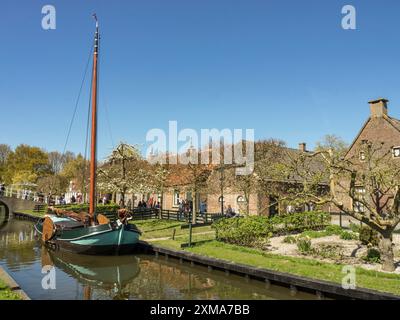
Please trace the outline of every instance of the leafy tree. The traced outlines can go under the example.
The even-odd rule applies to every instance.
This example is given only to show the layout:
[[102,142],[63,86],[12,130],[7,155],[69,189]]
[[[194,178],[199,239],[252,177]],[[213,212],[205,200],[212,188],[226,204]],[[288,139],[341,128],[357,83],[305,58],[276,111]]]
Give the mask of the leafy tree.
[[15,183],[20,182],[35,183],[40,176],[50,173],[50,167],[48,157],[45,151],[37,147],[32,147],[27,145],[21,144],[15,150],[15,151],[9,154],[7,159],[6,178],[9,182]]
[[78,189],[83,193],[85,193],[89,179],[89,162],[79,153],[75,158],[69,157],[68,161],[64,164],[60,176],[68,181],[74,181]]

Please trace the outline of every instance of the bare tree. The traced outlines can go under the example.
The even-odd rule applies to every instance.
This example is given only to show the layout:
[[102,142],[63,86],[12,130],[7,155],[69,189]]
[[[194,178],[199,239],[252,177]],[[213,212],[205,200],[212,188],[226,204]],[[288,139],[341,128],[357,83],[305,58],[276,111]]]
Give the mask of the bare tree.
[[12,153],[12,150],[10,146],[5,144],[0,144],[0,166],[5,165],[5,164],[10,153]]
[[74,159],[75,158],[74,154],[70,152],[66,152],[65,154],[61,154],[61,153],[57,151],[53,151],[48,153],[49,162],[52,174],[59,174],[62,170],[65,164]]
[[[304,187],[291,194],[292,198],[304,201],[312,201],[320,205],[330,203],[346,214],[364,223],[377,232],[380,238],[379,246],[383,270],[390,271],[395,270],[392,238],[393,232],[400,221],[400,167],[391,154],[391,148],[382,143],[378,144],[367,141],[363,141],[353,156],[343,157],[343,151],[331,147],[321,148],[313,154],[303,154],[292,161],[290,168],[305,182]],[[318,156],[323,166],[321,170],[315,171],[310,170],[310,166]],[[329,184],[329,192],[325,193],[318,192],[318,185],[325,184]]]

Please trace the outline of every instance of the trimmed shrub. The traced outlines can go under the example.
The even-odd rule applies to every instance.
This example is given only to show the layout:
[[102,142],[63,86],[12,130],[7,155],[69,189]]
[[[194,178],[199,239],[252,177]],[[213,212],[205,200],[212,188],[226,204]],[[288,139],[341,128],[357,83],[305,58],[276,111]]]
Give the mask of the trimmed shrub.
[[336,235],[340,236],[341,239],[346,240],[354,240],[358,239],[358,235],[352,232],[347,231],[343,230],[340,226],[334,225],[330,225],[325,228],[325,230],[319,231],[309,230],[302,232],[301,236],[307,236],[311,238],[319,238],[329,236]]
[[360,229],[359,236],[359,240],[365,245],[378,246],[379,242],[379,237],[378,233],[369,227],[367,226],[362,226]]
[[367,252],[367,255],[362,259],[366,261],[366,262],[375,263],[380,263],[380,254],[379,250],[378,250],[374,248],[369,248]]
[[313,251],[311,240],[310,238],[306,237],[299,237],[297,240],[297,247],[300,253],[304,255],[307,255],[312,253]]
[[353,223],[351,221],[349,228],[350,226],[351,231],[355,233],[360,233],[361,226],[359,224]]
[[340,245],[333,244],[329,244],[323,243],[325,244],[319,244],[314,250],[314,255],[317,256],[324,258],[337,260],[341,260],[343,257],[343,247]]
[[329,213],[317,212],[305,212],[303,213],[299,213],[287,215],[277,216],[271,218],[263,216],[251,216],[243,218],[223,218],[213,223],[212,227],[216,230],[218,240],[238,245],[251,246],[260,241],[260,239],[267,239],[272,236],[285,235],[302,232],[306,230],[321,230],[330,224],[330,217]]
[[359,238],[358,234],[352,232],[346,231],[342,231],[341,235],[340,233],[340,238],[344,240],[357,240]]
[[[69,205],[63,205],[55,206],[55,208],[61,209],[67,211],[72,211],[77,213],[82,212],[88,212],[89,210],[89,205],[87,204],[77,204],[73,205],[71,204]],[[108,204],[104,205],[100,204],[96,206],[96,212],[98,213],[115,212],[115,214],[120,207],[118,205],[114,204]]]
[[329,235],[341,235],[343,233],[343,229],[340,226],[336,225],[330,225],[326,227],[325,230],[328,236]]

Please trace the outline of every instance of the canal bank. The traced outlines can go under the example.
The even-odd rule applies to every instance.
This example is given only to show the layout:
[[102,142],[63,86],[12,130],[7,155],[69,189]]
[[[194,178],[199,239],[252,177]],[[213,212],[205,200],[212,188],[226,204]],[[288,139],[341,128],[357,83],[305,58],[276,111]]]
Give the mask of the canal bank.
[[37,222],[43,218],[44,217],[36,216],[35,216],[31,214],[19,212],[13,212],[13,217],[18,219],[25,220],[33,222]]
[[[227,251],[222,255],[215,257],[209,256],[205,249],[200,255],[192,252],[196,247],[187,249],[183,251],[176,248],[172,248],[167,245],[151,243],[141,242],[139,251],[148,256],[152,255],[159,261],[177,261],[179,265],[188,265],[192,268],[199,266],[205,269],[208,274],[215,272],[222,272],[226,277],[230,275],[239,275],[240,281],[245,283],[251,280],[262,283],[266,286],[280,286],[288,289],[292,292],[306,292],[317,298],[354,299],[391,299],[399,299],[400,297],[396,295],[371,289],[359,288],[351,290],[344,290],[341,285],[342,284],[324,280],[331,279],[327,277],[322,280],[296,274],[295,270],[289,270],[289,272],[280,272],[288,270],[280,267],[271,269],[268,267],[260,267],[262,264],[254,266],[254,261],[240,259],[238,256],[241,252],[235,252],[235,257]],[[36,220],[40,218],[20,213],[15,217],[31,220]],[[314,266],[310,265],[310,271],[308,274],[320,276]],[[224,247],[223,250],[229,247],[221,243],[210,243],[208,247],[216,245]],[[158,232],[163,229],[158,225],[157,221],[152,221],[157,225],[153,228]],[[267,263],[275,258],[270,256],[264,258],[260,257]],[[377,275],[376,282],[383,282]],[[200,249],[206,248],[207,245],[202,245]],[[366,280],[371,281],[371,276]],[[397,282],[394,278],[390,281]],[[328,270],[321,270],[327,272],[331,272]],[[158,258],[162,255],[163,259]],[[307,265],[301,267],[307,268]]]
[[307,292],[315,295],[319,298],[347,299],[366,300],[400,300],[400,296],[368,289],[361,288],[351,289],[344,289],[341,285],[331,282],[313,279],[261,268],[251,266],[214,258],[199,255],[189,252],[170,249],[154,245],[141,241],[139,245],[141,251],[147,254],[154,254],[158,259],[161,255],[167,260],[170,258],[178,259],[180,263],[187,262],[193,265],[200,265],[207,267],[210,272],[215,269],[224,271],[228,275],[232,273],[243,276],[244,282],[253,279],[265,282],[267,285],[274,284],[290,288],[290,290]]
[[[23,291],[17,282],[10,276],[8,272],[6,272],[0,265],[0,284],[4,283],[7,288],[6,289],[17,295],[21,300],[30,300],[30,299],[27,294]],[[0,296],[0,301],[1,299],[1,294]]]

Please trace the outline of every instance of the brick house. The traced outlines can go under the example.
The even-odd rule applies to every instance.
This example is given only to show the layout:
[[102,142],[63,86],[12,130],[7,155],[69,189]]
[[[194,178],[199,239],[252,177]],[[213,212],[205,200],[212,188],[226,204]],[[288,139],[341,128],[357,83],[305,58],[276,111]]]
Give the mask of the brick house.
[[[244,190],[235,186],[235,166],[225,168],[223,174],[225,181],[222,192],[220,186],[221,172],[216,165],[208,171],[207,188],[201,192],[197,194],[197,209],[201,201],[207,203],[207,212],[213,213],[217,213],[221,212],[221,205],[225,208],[229,205],[238,213],[243,213],[247,211],[247,203]],[[169,210],[177,210],[181,200],[193,200],[192,192],[188,188],[188,181],[191,178],[186,170],[177,166],[173,167],[168,178],[168,187],[163,195],[162,208]],[[252,191],[247,195],[248,199],[248,208],[251,215],[274,215],[280,213],[287,212],[288,208],[278,205],[277,200],[284,191],[284,185],[294,181],[282,181],[278,182],[271,180],[271,183],[278,183],[283,186],[276,190],[282,190],[273,193],[256,191]],[[308,152],[305,143],[300,143],[298,149],[282,147],[281,158],[279,161],[283,161],[286,156],[293,156],[302,152]],[[302,210],[309,210],[310,206],[305,206]]]
[[[393,161],[399,161],[400,166],[400,121],[388,115],[388,100],[382,98],[369,102],[370,110],[370,115],[366,121],[350,146],[345,156],[347,159],[351,160],[354,165],[361,165],[365,159],[365,153],[362,147],[363,143],[367,141],[375,146],[382,145],[382,152],[386,152],[391,151]],[[339,192],[340,199],[346,208],[353,208],[357,211],[363,212],[365,210],[357,203],[352,203],[352,199],[347,194],[345,189],[341,192]],[[365,191],[364,187],[361,185],[356,187],[356,191],[362,195]],[[349,187],[348,182],[344,181],[343,186]]]

